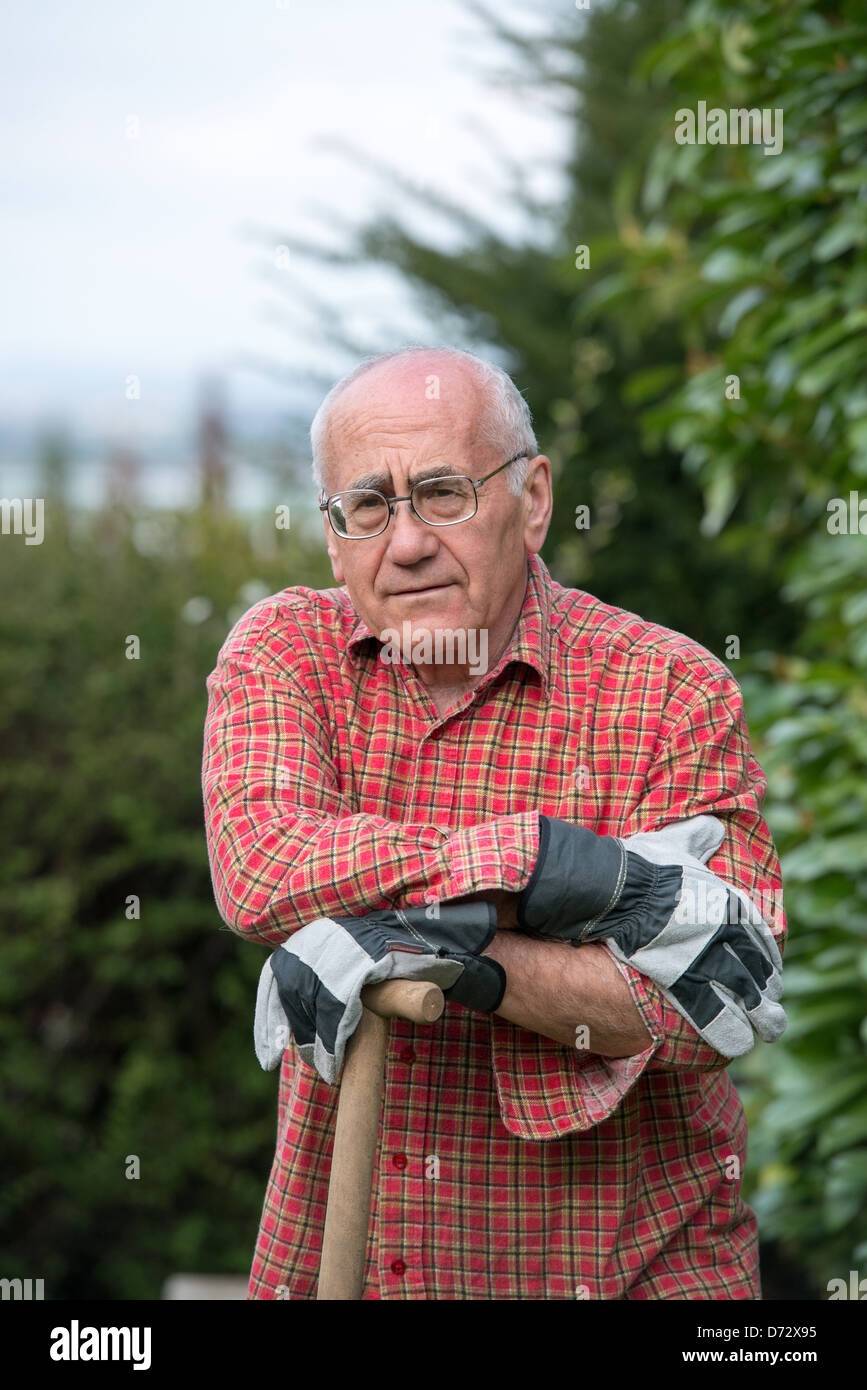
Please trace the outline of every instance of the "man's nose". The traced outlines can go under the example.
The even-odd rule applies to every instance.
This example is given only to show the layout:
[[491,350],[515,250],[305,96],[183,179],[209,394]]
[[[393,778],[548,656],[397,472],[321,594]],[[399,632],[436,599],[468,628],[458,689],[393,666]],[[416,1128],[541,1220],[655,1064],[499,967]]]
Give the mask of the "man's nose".
[[395,562],[404,564],[433,555],[437,548],[438,542],[435,529],[416,516],[408,500],[395,503],[388,529],[388,548],[389,558]]

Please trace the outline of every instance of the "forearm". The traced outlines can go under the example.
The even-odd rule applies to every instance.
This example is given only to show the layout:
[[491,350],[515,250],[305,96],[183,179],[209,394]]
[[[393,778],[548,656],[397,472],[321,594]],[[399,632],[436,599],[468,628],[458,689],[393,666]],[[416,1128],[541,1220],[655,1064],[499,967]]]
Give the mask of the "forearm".
[[[632,1056],[650,1046],[652,1039],[631,996],[629,987],[609,953],[601,944],[587,944],[576,948],[567,943],[539,941],[513,930],[499,930],[483,954],[495,957],[507,973],[507,988],[497,1013],[508,1021],[568,1046],[576,1047],[576,1038],[583,1050],[610,1057]],[[586,1028],[586,1033],[577,1034],[577,1028]]]

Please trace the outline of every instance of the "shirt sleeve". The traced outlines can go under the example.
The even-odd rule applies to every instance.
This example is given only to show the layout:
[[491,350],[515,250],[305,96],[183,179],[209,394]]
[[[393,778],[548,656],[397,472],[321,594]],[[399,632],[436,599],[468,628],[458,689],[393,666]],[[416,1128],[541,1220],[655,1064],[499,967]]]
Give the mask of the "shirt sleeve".
[[[679,683],[676,699],[677,713],[662,730],[657,755],[647,773],[645,793],[618,834],[623,838],[702,814],[714,814],[725,826],[725,839],[705,866],[720,878],[746,891],[770,928],[782,954],[786,937],[780,866],[772,838],[761,809],[768,782],[751,752],[739,684],[720,666],[718,675],[704,678],[688,702],[684,697],[686,682]],[[731,1061],[701,1038],[690,1022],[666,1000],[660,989],[636,968],[618,960],[609,949],[609,955],[623,975],[652,1040],[645,1050],[628,1058],[610,1059],[587,1052],[574,1052],[495,1020],[493,1058],[503,1122],[509,1132],[524,1139],[543,1140],[586,1130],[608,1118],[645,1073],[711,1073],[721,1071]]]
[[207,683],[208,701],[204,735],[202,782],[208,852],[215,898],[222,919],[240,936],[263,944],[278,945],[307,923],[320,916],[358,916],[383,907],[404,907],[461,897],[496,886],[518,892],[529,877],[538,854],[538,811],[507,815],[458,831],[428,823],[413,824],[356,812],[341,789],[327,731],[305,690],[234,646],[224,649]]
[[[700,696],[671,730],[649,775],[646,795],[633,814],[627,834],[657,830],[672,822],[703,814],[713,814],[724,824],[725,836],[718,850],[705,866],[723,881],[745,892],[768,926],[782,955],[787,933],[779,858],[761,809],[768,783],[751,751],[740,689],[735,679],[726,672],[704,686]],[[649,1071],[717,1071],[731,1061],[701,1038],[690,1022],[666,1000],[660,989],[634,966],[618,961],[635,1003],[654,1041],[645,1052]]]

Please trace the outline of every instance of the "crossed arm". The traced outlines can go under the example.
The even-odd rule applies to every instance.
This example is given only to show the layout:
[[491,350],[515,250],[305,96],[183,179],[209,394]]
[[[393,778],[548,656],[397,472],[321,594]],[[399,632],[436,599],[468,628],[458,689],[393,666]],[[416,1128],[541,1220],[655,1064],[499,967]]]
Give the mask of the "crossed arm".
[[[566,942],[540,942],[510,928],[517,927],[516,908],[518,894],[495,890],[470,896],[492,900],[498,912],[498,932],[483,954],[491,956],[503,966],[507,977],[507,987],[497,1013],[511,1023],[574,1048],[580,1038],[585,1049],[612,1058],[630,1056],[645,1050],[653,1041],[634,1002],[628,985],[611,955],[599,943],[587,943],[577,948]],[[578,1027],[587,1028],[587,1034],[575,1034]]]
[[[224,921],[245,938],[274,946],[317,916],[362,915],[375,907],[462,901],[467,894],[494,902],[500,927],[486,952],[502,964],[509,984],[497,1012],[505,1021],[573,1049],[578,1026],[587,1028],[586,1051],[611,1060],[645,1053],[653,1041],[643,1019],[658,1010],[662,1040],[651,1064],[655,1069],[716,1068],[725,1060],[633,965],[626,977],[607,946],[538,940],[514,930],[516,902],[538,853],[538,811],[526,810],[454,830],[433,823],[409,824],[358,811],[334,767],[330,735],[304,693],[282,675],[257,668],[237,654],[226,658],[210,678],[203,775],[209,853],[216,898]],[[780,865],[760,811],[764,778],[751,756],[736,685],[728,680],[701,690],[670,729],[646,778],[645,799],[629,816],[633,826],[665,824],[704,814],[726,819],[725,879],[746,888],[777,881]]]

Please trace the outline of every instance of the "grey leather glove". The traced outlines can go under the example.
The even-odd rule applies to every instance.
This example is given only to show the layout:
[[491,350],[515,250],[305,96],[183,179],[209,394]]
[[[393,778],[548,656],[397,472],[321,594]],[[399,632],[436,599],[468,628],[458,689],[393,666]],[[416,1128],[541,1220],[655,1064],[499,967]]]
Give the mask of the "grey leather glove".
[[494,937],[497,923],[495,907],[488,902],[478,901],[459,905],[439,904],[436,917],[429,918],[425,908],[375,911],[363,917],[318,918],[296,932],[273,952],[262,968],[257,995],[254,1029],[255,1050],[263,1070],[277,1067],[291,1035],[303,1060],[316,1068],[326,1082],[335,1084],[342,1066],[346,1045],[362,1016],[361,990],[367,985],[390,979],[414,979],[438,983],[449,1001],[471,1009],[490,1012],[499,1006],[506,989],[506,973],[497,960],[479,955]]
[[766,1041],[775,1041],[786,1028],[786,1016],[779,1002],[782,992],[782,962],[775,938],[746,893],[714,875],[704,865],[724,840],[724,827],[714,816],[702,815],[626,839],[604,836],[562,820],[540,816],[540,852],[529,883],[517,902],[519,926],[530,935],[580,944],[604,939],[611,952],[655,982],[669,1001],[713,1047],[727,1057],[741,1056],[754,1045],[754,1031]]

